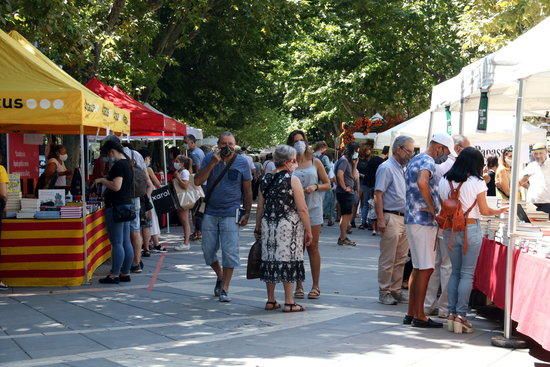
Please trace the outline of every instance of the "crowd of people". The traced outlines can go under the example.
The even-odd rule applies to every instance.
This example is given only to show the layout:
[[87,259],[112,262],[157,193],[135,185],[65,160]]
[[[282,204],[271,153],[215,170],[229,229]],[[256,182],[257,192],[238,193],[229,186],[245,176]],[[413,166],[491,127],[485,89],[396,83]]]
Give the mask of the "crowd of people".
[[[372,147],[353,142],[344,147],[338,160],[323,140],[310,145],[304,131],[296,130],[290,134],[286,143],[278,147],[262,161],[237,147],[234,135],[228,132],[220,135],[217,146],[210,150],[201,149],[193,135],[185,137],[185,152],[172,148],[170,152],[171,182],[184,191],[196,186],[203,189],[202,210],[176,209],[183,232],[182,240],[173,250],[187,251],[192,241],[201,241],[205,264],[213,270],[217,278],[213,293],[222,302],[231,302],[229,292],[234,269],[239,267],[239,229],[249,223],[253,201],[257,200],[255,235],[262,247],[261,280],[266,283],[267,294],[266,311],[281,309],[285,312],[300,312],[306,309],[295,301],[302,298],[317,299],[321,297],[321,256],[319,245],[322,228],[339,222],[338,246],[357,246],[350,236],[355,228],[381,236],[378,264],[379,302],[389,306],[408,302],[408,310],[402,323],[423,328],[441,328],[446,324],[429,318],[434,315],[444,319],[449,330],[459,333],[473,331],[467,313],[474,269],[481,246],[480,216],[495,216],[506,212],[508,208],[492,209],[487,202],[487,196],[509,197],[511,184],[512,149],[505,149],[500,156],[485,157],[462,135],[433,134],[427,150],[419,154],[411,137],[399,136],[379,154],[374,154]],[[93,180],[95,185],[103,188],[109,237],[112,245],[112,263],[110,273],[98,281],[108,284],[130,282],[130,273],[140,273],[143,267],[142,256],[149,256],[152,251],[167,252],[160,242],[160,224],[151,200],[151,192],[162,184],[150,166],[152,157],[147,150],[136,151],[113,135],[103,141],[98,162],[106,172]],[[543,211],[550,212],[550,161],[545,143],[532,146],[532,162],[523,170],[519,184],[527,190],[527,199]],[[61,145],[52,153],[46,170],[54,186],[69,173],[63,165],[67,151]],[[304,252],[309,256],[312,285],[308,293],[304,292]],[[279,305],[275,297],[276,283],[284,283],[284,306]],[[449,212],[448,206],[461,209]],[[456,227],[456,223],[463,223],[463,228]]]

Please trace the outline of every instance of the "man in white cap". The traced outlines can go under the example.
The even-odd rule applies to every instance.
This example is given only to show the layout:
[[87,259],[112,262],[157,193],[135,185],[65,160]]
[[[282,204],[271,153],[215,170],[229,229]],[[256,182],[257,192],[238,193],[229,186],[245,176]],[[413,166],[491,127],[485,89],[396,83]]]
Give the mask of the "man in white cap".
[[413,268],[409,281],[409,304],[408,311],[403,321],[404,324],[410,324],[414,327],[427,328],[441,328],[443,324],[432,320],[425,315],[424,308],[424,303],[429,280],[434,270],[436,254],[435,248],[438,227],[435,218],[440,206],[437,190],[438,184],[435,179],[435,159],[449,154],[456,156],[453,139],[448,134],[434,134],[431,139],[429,147],[425,152],[414,157],[409,164],[406,173],[406,198],[405,221]]
[[532,154],[534,161],[528,164],[524,170],[519,184],[527,189],[527,201],[533,203],[539,211],[542,211],[550,214],[550,159],[548,159],[548,152],[546,144],[542,143],[537,143],[532,148]]

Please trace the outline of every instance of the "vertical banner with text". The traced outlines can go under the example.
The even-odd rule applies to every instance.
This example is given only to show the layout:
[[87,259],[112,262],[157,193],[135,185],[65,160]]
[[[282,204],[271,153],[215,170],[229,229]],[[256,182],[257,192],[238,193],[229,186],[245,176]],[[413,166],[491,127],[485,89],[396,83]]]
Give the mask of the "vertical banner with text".
[[452,135],[452,117],[451,113],[450,106],[446,106],[445,108],[445,112],[447,124],[447,131],[448,135]]
[[9,163],[8,161],[10,173],[15,174],[19,174],[21,178],[29,178],[38,179],[39,175],[39,146],[35,144],[25,144],[24,134],[10,133],[9,136]]
[[477,130],[482,132],[486,132],[487,130],[488,112],[488,92],[484,91],[482,92],[481,92],[479,108],[478,113],[478,121]]

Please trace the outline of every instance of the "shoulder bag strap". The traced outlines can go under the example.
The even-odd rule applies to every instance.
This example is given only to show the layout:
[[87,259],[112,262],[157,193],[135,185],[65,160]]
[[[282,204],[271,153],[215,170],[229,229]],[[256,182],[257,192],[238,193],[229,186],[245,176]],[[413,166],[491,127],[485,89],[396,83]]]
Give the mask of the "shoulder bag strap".
[[230,168],[237,157],[237,156],[236,152],[235,155],[232,159],[226,166],[224,169],[209,188],[205,195],[205,199],[204,200],[205,204],[208,204],[208,202],[213,192],[216,187],[221,181]]

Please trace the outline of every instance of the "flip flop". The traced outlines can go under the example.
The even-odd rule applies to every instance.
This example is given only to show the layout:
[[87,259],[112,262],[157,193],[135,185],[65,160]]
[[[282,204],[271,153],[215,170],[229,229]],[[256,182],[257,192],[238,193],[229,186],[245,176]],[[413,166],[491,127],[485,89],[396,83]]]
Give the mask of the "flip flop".
[[308,299],[318,299],[320,297],[321,293],[319,288],[312,288],[312,289],[308,294]]

